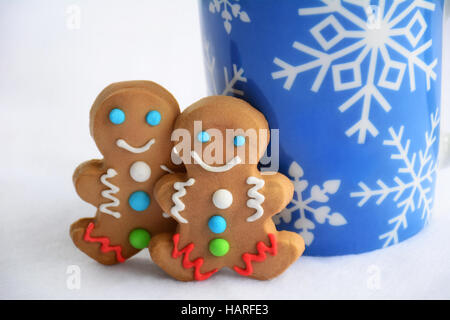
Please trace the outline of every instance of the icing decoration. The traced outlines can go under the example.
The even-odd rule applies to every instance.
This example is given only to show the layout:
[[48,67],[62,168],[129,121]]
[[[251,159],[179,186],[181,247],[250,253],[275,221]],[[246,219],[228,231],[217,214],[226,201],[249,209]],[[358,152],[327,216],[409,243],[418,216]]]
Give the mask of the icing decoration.
[[122,256],[121,252],[122,250],[121,246],[117,245],[118,246],[110,246],[110,241],[108,237],[93,237],[92,238],[91,233],[94,228],[94,223],[90,222],[88,225],[84,236],[84,240],[88,242],[97,242],[101,244],[100,248],[101,252],[106,253],[112,251],[116,252],[116,257],[117,261],[122,263],[126,261],[125,260]]
[[107,181],[107,179],[117,176],[117,172],[111,168],[107,170],[107,173],[102,175],[100,179],[103,184],[109,188],[108,190],[104,190],[101,192],[101,196],[112,201],[112,202],[101,204],[99,208],[99,211],[112,216],[118,219],[122,215],[118,212],[109,210],[110,207],[116,207],[120,205],[119,199],[112,195],[120,191],[120,188]]
[[171,156],[173,154],[178,157],[179,157],[179,153],[177,149],[176,150],[176,146],[174,146],[171,151]]
[[109,119],[111,122],[112,123],[116,125],[123,123],[125,120],[125,114],[122,110],[118,108],[115,108],[111,110],[109,114]]
[[265,184],[264,180],[254,177],[248,177],[247,184],[254,184],[253,188],[250,188],[247,194],[250,198],[247,202],[247,207],[255,209],[257,211],[253,215],[247,218],[247,222],[252,222],[258,220],[263,215],[264,211],[261,205],[264,202],[265,198],[262,194],[258,192]]
[[164,171],[168,172],[169,173],[174,173],[174,171],[170,169],[166,166],[164,165],[160,165],[160,168]]
[[136,211],[143,211],[147,209],[150,204],[150,198],[148,194],[144,191],[134,191],[130,196],[128,200],[130,207]]
[[159,124],[161,120],[161,116],[160,112],[156,111],[157,110],[153,110],[149,112],[148,112],[146,116],[146,121],[149,125],[154,126],[158,125]]
[[142,249],[147,248],[150,241],[151,237],[150,233],[147,230],[138,228],[140,229],[135,229],[129,233],[129,241],[131,245],[132,246],[136,249]]
[[172,257],[175,259],[183,255],[182,266],[186,269],[194,268],[194,279],[198,281],[206,280],[219,270],[216,268],[210,271],[203,273],[200,272],[200,269],[204,262],[204,259],[200,257],[194,260],[195,261],[190,261],[189,256],[194,248],[194,244],[190,243],[181,250],[178,250],[178,246],[180,234],[174,234],[173,239],[174,247],[172,253]]
[[263,262],[267,258],[266,251],[274,257],[277,253],[277,246],[276,239],[273,233],[268,235],[270,242],[270,247],[267,247],[264,242],[260,241],[257,244],[257,254],[245,253],[241,256],[245,264],[245,269],[235,266],[232,268],[239,274],[244,276],[248,276],[252,274],[253,270],[252,261],[259,262]]
[[195,183],[195,179],[191,178],[184,182],[175,182],[174,185],[174,189],[178,191],[172,195],[172,201],[174,202],[174,206],[172,207],[170,212],[173,218],[175,218],[178,222],[183,223],[189,223],[186,219],[181,216],[179,212],[184,210],[185,208],[185,204],[179,199],[186,195],[186,191],[185,187],[187,186],[191,186]]
[[191,151],[191,155],[194,160],[205,170],[211,172],[219,173],[221,172],[225,172],[231,169],[236,165],[240,164],[242,161],[240,157],[238,156],[235,157],[227,163],[225,165],[221,166],[213,167],[215,166],[210,166],[203,162],[203,161],[200,157],[195,151]]
[[233,197],[230,191],[229,191],[225,189],[220,189],[216,191],[215,191],[213,195],[212,199],[214,206],[220,209],[226,209],[230,207],[233,201]]
[[171,155],[172,161],[173,163],[178,164],[182,163],[182,161],[179,155],[178,151],[175,146],[174,146],[171,151]]
[[218,234],[222,233],[226,230],[227,224],[226,220],[221,216],[216,215],[211,217],[208,222],[208,226],[211,232]]
[[155,139],[154,138],[150,140],[147,143],[141,147],[136,148],[136,147],[131,146],[123,139],[119,139],[116,141],[116,145],[121,148],[133,153],[142,153],[148,151],[153,144],[155,143]]
[[163,211],[162,216],[165,218],[170,218],[171,217],[168,213],[164,212]]
[[220,257],[225,255],[229,252],[230,246],[227,240],[219,238],[218,238],[211,240],[209,243],[209,250],[211,254],[217,257]]
[[241,146],[245,144],[245,138],[246,137],[242,136],[239,135],[234,137],[234,145],[238,147]]
[[203,131],[199,132],[197,136],[197,140],[200,142],[205,143],[209,141],[210,141],[210,136],[207,131]]
[[148,164],[143,161],[135,161],[130,168],[130,175],[133,180],[137,182],[144,182],[148,180],[150,178],[151,174],[151,170]]

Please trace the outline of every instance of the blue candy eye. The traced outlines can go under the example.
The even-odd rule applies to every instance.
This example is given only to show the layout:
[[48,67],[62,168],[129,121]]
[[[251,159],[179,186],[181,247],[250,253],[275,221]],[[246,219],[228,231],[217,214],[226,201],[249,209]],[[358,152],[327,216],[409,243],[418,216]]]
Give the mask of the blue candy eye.
[[154,126],[158,125],[159,124],[161,120],[161,115],[159,111],[154,110],[149,112],[148,112],[146,116],[146,121],[149,125]]
[[125,120],[125,114],[122,110],[118,108],[115,108],[111,110],[109,114],[109,119],[111,122],[112,123],[118,125],[118,124],[122,124]]
[[242,136],[239,135],[234,137],[234,145],[238,147],[241,146],[245,144],[245,138],[246,137]]
[[202,132],[198,133],[197,137],[198,141],[203,142],[201,143],[205,143],[209,141],[210,141],[210,135],[205,131],[200,131]]

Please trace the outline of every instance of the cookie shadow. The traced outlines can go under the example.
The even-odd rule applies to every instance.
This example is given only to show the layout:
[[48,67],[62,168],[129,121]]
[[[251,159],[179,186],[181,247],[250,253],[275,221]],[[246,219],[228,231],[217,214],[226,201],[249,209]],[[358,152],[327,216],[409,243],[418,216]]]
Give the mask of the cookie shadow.
[[124,272],[132,274],[149,278],[159,279],[167,277],[167,275],[152,261],[150,257],[141,256],[137,256],[130,259],[124,264],[120,266],[121,270]]

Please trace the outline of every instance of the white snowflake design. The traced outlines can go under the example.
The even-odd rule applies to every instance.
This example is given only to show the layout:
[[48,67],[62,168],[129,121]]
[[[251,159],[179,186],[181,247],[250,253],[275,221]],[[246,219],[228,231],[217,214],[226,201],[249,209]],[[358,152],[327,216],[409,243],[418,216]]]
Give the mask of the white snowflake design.
[[[434,69],[438,63],[437,59],[428,64],[418,56],[433,46],[431,39],[416,47],[428,28],[421,10],[434,11],[435,5],[431,1],[423,0],[414,0],[401,11],[398,6],[406,0],[393,0],[390,7],[386,7],[386,0],[378,0],[378,6],[371,5],[371,0],[321,0],[324,6],[309,8],[302,8],[297,12],[301,16],[319,15],[328,14],[322,21],[310,29],[311,34],[323,50],[318,50],[296,41],[292,44],[295,49],[309,55],[315,59],[300,65],[292,65],[275,56],[274,63],[282,69],[271,74],[273,79],[285,78],[284,89],[290,90],[299,74],[319,67],[310,91],[318,92],[330,68],[335,92],[360,88],[337,108],[342,114],[362,100],[361,113],[358,121],[345,131],[348,138],[358,133],[358,144],[366,143],[367,132],[374,138],[380,133],[370,119],[370,111],[374,99],[387,114],[391,110],[392,106],[379,90],[381,88],[398,91],[402,84],[406,69],[409,75],[409,86],[412,93],[416,88],[415,73],[417,68],[423,71],[426,76],[427,87],[429,91],[431,79],[436,80],[436,73]],[[347,8],[343,3],[360,7],[365,11],[366,21]],[[355,25],[355,30],[346,30],[336,18],[335,13]],[[330,50],[343,40],[354,39],[354,43],[338,50]],[[335,35],[330,39],[326,39],[321,32],[327,28],[334,28]],[[405,36],[412,48],[403,47],[395,38],[400,36]],[[380,54],[383,62],[381,74],[376,80],[377,61]],[[369,62],[367,75],[363,75],[361,71],[361,65],[368,56]],[[353,81],[342,81],[342,72],[352,72]],[[394,60],[389,52],[388,48],[400,55],[403,61]],[[355,61],[341,62],[353,54],[358,54]],[[388,78],[393,71],[396,79]],[[413,32],[414,27],[420,27],[419,32]],[[408,22],[404,28],[397,26]]]
[[378,197],[376,204],[380,205],[389,195],[393,195],[393,201],[396,203],[399,210],[399,214],[388,221],[389,225],[393,226],[391,230],[380,235],[379,239],[384,241],[383,247],[398,243],[400,227],[404,229],[408,229],[408,213],[413,213],[418,209],[422,210],[421,219],[428,223],[432,210],[432,196],[430,195],[431,187],[437,168],[437,162],[433,161],[431,150],[437,139],[440,118],[438,110],[430,116],[431,126],[430,131],[425,132],[425,149],[418,152],[419,158],[418,163],[416,160],[417,153],[409,153],[410,142],[409,138],[404,145],[402,142],[404,130],[402,125],[397,133],[392,127],[388,129],[391,138],[383,142],[384,146],[394,147],[395,151],[391,156],[391,160],[400,160],[403,164],[398,170],[399,176],[395,176],[393,180],[395,184],[389,186],[380,179],[376,182],[379,188],[371,189],[363,182],[358,183],[361,191],[351,193],[350,196],[361,198],[357,206],[362,207],[371,198]]
[[[293,179],[294,187],[294,196],[289,206],[274,217],[274,222],[278,225],[283,221],[290,224],[294,212],[299,212],[299,218],[294,222],[294,227],[300,231],[299,233],[303,238],[307,246],[311,245],[314,239],[314,234],[310,231],[315,228],[315,222],[322,224],[328,222],[332,226],[341,226],[348,223],[342,214],[335,212],[330,214],[331,210],[329,206],[312,207],[313,202],[321,203],[325,203],[329,201],[329,195],[335,194],[339,189],[341,180],[329,180],[324,182],[322,187],[315,185],[311,188],[309,197],[303,197],[303,193],[308,187],[308,181],[303,179],[304,173],[303,169],[295,160],[290,166],[288,173]],[[314,221],[310,219],[306,216],[306,212],[309,212]]]
[[[224,28],[229,35],[231,33],[232,25],[231,23],[233,19],[239,17],[240,21],[248,23],[251,22],[250,18],[246,12],[242,10],[240,4],[236,3],[231,3],[231,0],[212,0],[209,4],[209,11],[214,14],[215,13],[221,13],[221,16],[224,20]],[[240,1],[236,0],[234,1]]]
[[234,87],[239,82],[247,82],[247,78],[243,77],[244,69],[242,68],[237,68],[236,64],[233,64],[233,72],[230,80],[228,69],[224,66],[224,73],[225,87],[220,93],[217,87],[216,80],[214,75],[216,64],[216,60],[211,51],[211,46],[209,42],[205,42],[204,46],[205,54],[205,60],[206,68],[207,72],[212,85],[213,94],[218,95],[228,95],[230,94],[244,96],[244,92]]

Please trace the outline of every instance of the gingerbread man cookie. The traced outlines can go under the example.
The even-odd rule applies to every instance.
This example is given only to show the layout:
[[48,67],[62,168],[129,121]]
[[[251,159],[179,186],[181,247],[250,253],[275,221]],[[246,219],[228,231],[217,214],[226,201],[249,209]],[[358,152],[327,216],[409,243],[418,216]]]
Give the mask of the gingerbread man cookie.
[[[176,232],[159,234],[152,239],[149,248],[153,261],[172,277],[182,281],[205,280],[222,268],[229,267],[241,275],[259,279],[270,279],[280,274],[304,252],[304,241],[298,234],[286,231],[277,231],[271,217],[282,210],[290,201],[293,195],[293,186],[288,178],[278,173],[263,176],[256,166],[267,147],[269,134],[267,121],[262,114],[243,100],[226,96],[215,96],[205,98],[188,107],[178,118],[174,127],[174,134],[181,131],[188,132],[191,145],[201,144],[203,151],[178,149],[180,144],[174,145],[188,172],[164,175],[155,185],[154,196],[163,209],[173,217],[178,223]],[[220,147],[213,152],[215,159],[209,163],[205,158],[209,148],[218,138],[217,132],[226,137]],[[250,129],[259,135],[254,139],[238,133],[230,138],[230,129],[246,132]],[[201,121],[201,132],[194,122]],[[250,161],[252,154],[256,154],[256,161]]]
[[170,137],[175,119],[180,114],[178,103],[169,92],[154,82],[146,81],[128,81],[111,84],[103,90],[96,99],[90,111],[90,133],[105,159],[88,161],[78,166],[72,178],[78,195],[85,201],[97,207],[96,217],[81,219],[71,225],[70,234],[73,241],[79,249],[100,263],[109,265],[122,262],[148,246],[151,237],[158,233],[174,231],[175,221],[163,213],[157,202],[152,199],[153,186],[162,175],[175,169],[171,161],[171,147]]

